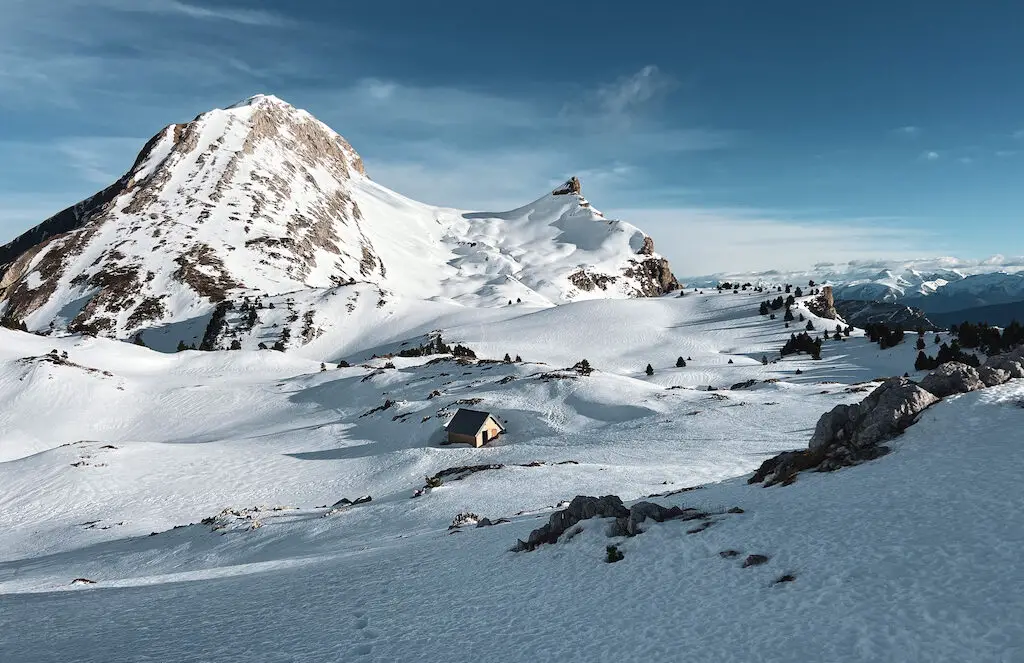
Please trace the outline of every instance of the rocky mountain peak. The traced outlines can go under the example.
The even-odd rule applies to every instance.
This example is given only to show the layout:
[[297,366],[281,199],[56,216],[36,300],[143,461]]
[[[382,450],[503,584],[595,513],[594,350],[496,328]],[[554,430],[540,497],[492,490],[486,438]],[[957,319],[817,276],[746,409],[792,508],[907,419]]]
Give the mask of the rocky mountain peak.
[[578,195],[582,195],[581,184],[579,180],[576,176],[573,176],[563,184],[552,191],[552,195],[568,195],[573,194]]
[[167,125],[144,145],[130,170],[104,190],[59,213],[0,248],[0,316],[28,324],[29,329],[77,332],[128,338],[143,330],[162,329],[169,335],[183,325],[202,330],[217,307],[244,299],[358,286],[359,292],[376,292],[381,307],[393,296],[414,300],[437,298],[471,306],[494,306],[518,299],[546,306],[587,298],[655,296],[679,288],[665,259],[654,253],[653,241],[633,225],[604,217],[583,198],[577,177],[525,207],[507,212],[467,212],[418,204],[369,180],[359,155],[346,140],[310,114],[270,95],[256,95],[229,107],[202,113],[189,122]]

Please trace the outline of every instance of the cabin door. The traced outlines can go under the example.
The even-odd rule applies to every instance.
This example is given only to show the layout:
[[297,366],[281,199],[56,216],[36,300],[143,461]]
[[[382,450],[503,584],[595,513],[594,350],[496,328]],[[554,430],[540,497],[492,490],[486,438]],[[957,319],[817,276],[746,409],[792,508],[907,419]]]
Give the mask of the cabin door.
[[489,439],[489,431],[485,429],[481,433],[481,435],[482,445],[487,443]]

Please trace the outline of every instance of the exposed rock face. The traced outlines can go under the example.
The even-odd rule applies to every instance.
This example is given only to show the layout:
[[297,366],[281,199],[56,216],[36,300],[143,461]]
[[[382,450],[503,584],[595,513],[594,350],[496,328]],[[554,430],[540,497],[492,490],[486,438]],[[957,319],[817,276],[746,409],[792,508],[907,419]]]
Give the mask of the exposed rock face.
[[652,238],[646,235],[643,240],[643,244],[641,248],[638,252],[639,255],[644,255],[649,256],[654,254],[654,243]]
[[814,299],[808,301],[808,308],[811,312],[820,317],[830,319],[836,319],[838,316],[833,295],[833,291],[831,286],[825,286],[821,288],[821,293]]
[[819,419],[807,449],[802,451],[785,452],[764,462],[749,482],[754,483],[763,481],[767,485],[791,481],[799,471],[815,468],[821,471],[830,471],[876,458],[890,451],[881,443],[898,435],[913,423],[922,411],[938,401],[937,397],[906,378],[891,378],[878,387],[860,403],[851,405],[838,405]]
[[553,191],[553,195],[568,195],[572,194],[581,195],[581,184],[578,178],[573,175],[568,181]]
[[597,289],[606,290],[608,286],[616,281],[616,277],[610,276],[603,274],[592,274],[582,269],[569,276],[570,282],[582,291],[589,292]]
[[944,398],[951,395],[977,390],[986,387],[976,369],[966,364],[958,362],[950,362],[941,365],[927,374],[920,382],[920,387],[940,398]]
[[638,291],[636,296],[645,297],[653,297],[679,290],[681,286],[672,272],[667,260],[663,258],[649,258],[642,261],[630,260],[630,266],[623,270],[623,275],[632,279],[638,279]]

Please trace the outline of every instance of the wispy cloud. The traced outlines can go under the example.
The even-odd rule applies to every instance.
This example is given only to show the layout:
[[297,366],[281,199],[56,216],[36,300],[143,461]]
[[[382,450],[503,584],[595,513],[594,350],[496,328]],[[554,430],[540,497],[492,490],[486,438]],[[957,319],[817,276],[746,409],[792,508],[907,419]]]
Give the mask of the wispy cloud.
[[1019,140],[1024,140],[1024,129],[1019,129],[1021,130],[1014,131],[1011,135],[1012,138]]
[[929,162],[933,162],[939,160],[941,157],[940,153],[936,151],[924,151],[920,156],[921,160]]
[[278,13],[259,9],[221,7],[205,6],[201,6],[177,0],[89,0],[89,5],[105,7],[116,11],[160,14],[185,17],[200,20],[210,20],[236,23],[249,26],[282,27],[294,24],[292,20]]
[[907,125],[898,128],[893,131],[897,135],[910,138],[915,138],[921,135],[923,131],[921,127],[913,125]]
[[664,74],[654,65],[647,65],[634,74],[622,77],[611,83],[599,86],[595,94],[601,109],[606,113],[614,117],[628,117],[629,115],[671,89],[674,84],[673,80]]

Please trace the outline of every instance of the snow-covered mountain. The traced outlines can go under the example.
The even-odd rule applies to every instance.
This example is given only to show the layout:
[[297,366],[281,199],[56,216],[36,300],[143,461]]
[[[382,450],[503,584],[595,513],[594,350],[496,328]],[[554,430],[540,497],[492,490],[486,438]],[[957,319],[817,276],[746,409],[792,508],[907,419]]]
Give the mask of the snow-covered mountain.
[[588,204],[576,178],[529,204],[508,212],[481,212],[432,207],[412,201],[373,182],[366,175],[361,158],[343,138],[309,114],[271,96],[256,96],[230,108],[203,113],[189,123],[168,126],[146,144],[130,171],[110,187],[47,220],[0,249],[0,315],[26,323],[29,329],[83,332],[125,338],[143,330],[183,325],[202,329],[217,303],[359,284],[377,289],[378,298],[448,301],[469,306],[492,306],[518,300],[540,307],[583,299],[661,295],[679,287],[666,261],[654,252],[653,240],[628,222],[608,219]]

